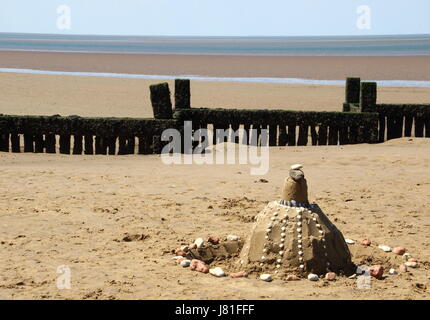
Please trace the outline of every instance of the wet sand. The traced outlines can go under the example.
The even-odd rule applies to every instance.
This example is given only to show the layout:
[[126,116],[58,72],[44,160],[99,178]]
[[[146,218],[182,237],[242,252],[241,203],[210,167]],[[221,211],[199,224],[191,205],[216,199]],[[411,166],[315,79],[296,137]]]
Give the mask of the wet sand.
[[430,56],[392,56],[347,57],[325,56],[312,57],[272,56],[215,56],[171,55],[115,54],[81,53],[20,52],[19,52],[0,51],[0,68],[20,68],[59,71],[99,72],[162,75],[193,75],[223,77],[272,77],[318,79],[327,80],[341,80],[349,76],[356,76],[371,80],[430,80]]

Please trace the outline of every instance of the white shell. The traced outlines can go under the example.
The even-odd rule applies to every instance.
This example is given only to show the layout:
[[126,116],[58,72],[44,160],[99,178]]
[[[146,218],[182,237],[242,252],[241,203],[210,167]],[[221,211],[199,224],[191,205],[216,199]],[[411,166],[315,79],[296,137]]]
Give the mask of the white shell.
[[285,233],[281,233],[281,237],[285,237],[287,235]]
[[302,245],[298,245],[298,249],[302,249]]
[[419,267],[418,266],[418,263],[414,261],[407,261],[409,262],[405,262],[404,265],[408,267],[415,268]]
[[261,260],[265,260],[266,258],[267,257],[263,256],[262,255]]
[[227,238],[228,241],[238,241],[239,239],[240,238],[236,235],[228,235]]
[[345,239],[345,242],[348,244],[353,244],[356,242],[354,240],[350,239]]
[[284,252],[283,251],[279,251],[279,255],[283,256]]
[[380,245],[377,247],[385,252],[391,252],[392,248],[391,250],[391,247],[384,245]]
[[303,168],[303,165],[301,164],[293,164],[292,166],[291,164],[291,169],[294,170],[299,170]]
[[210,269],[209,272],[211,275],[218,277],[224,277],[225,275],[225,273],[222,268],[218,267],[217,267]]
[[202,238],[197,238],[194,242],[195,245],[196,243],[197,247],[198,248],[202,247],[203,243],[204,243],[204,239]]
[[276,268],[280,268],[281,266],[282,265],[278,264],[277,263]]
[[297,232],[301,233],[300,232],[303,230],[301,228],[297,228]]
[[191,262],[190,260],[184,260],[180,262],[180,266],[185,267],[189,267]]
[[297,225],[300,226],[301,226],[302,223],[301,222],[297,222]]
[[286,227],[282,227],[281,230],[284,231],[286,230]]
[[261,276],[260,274],[260,279],[264,281],[268,282],[272,281],[272,276],[269,274],[262,274]]
[[312,274],[312,273],[308,275],[308,280],[313,281],[318,281],[319,279],[318,275],[314,274]]
[[302,253],[304,252],[300,251],[298,253],[300,256],[304,254]]
[[395,270],[397,269],[393,269],[393,268],[389,270],[389,274],[394,275],[398,274],[399,273]]
[[277,262],[280,263],[282,262],[282,259],[277,259]]
[[298,215],[296,216],[297,220],[301,220],[302,216],[301,218],[301,215]]
[[278,215],[278,212],[274,212],[273,215],[276,216]]
[[281,243],[280,245],[279,243],[279,247],[282,248],[285,246]]

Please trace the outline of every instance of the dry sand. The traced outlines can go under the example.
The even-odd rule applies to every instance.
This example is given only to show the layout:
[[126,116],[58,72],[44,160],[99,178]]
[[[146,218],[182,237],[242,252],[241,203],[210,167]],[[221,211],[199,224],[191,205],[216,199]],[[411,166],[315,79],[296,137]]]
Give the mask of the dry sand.
[[[226,299],[429,299],[430,239],[430,206],[428,202],[430,194],[430,140],[405,138],[378,145],[356,145],[337,147],[302,147],[270,148],[270,172],[264,177],[269,183],[261,183],[258,176],[250,176],[248,165],[202,166],[165,166],[158,156],[76,156],[33,154],[0,154],[2,176],[0,182],[0,262],[0,298],[147,299]],[[219,279],[176,266],[171,259],[170,250],[201,236],[236,234],[244,238],[251,227],[250,219],[270,201],[277,199],[283,180],[288,174],[289,163],[304,163],[309,185],[310,201],[316,201],[347,238],[359,240],[368,236],[374,244],[403,245],[419,259],[421,267],[408,274],[390,276],[384,280],[372,280],[371,290],[356,289],[355,280],[343,278],[331,283],[302,281],[285,283],[279,280],[269,283],[254,279]],[[56,286],[58,265],[68,265],[72,272],[72,290],[58,290]],[[143,240],[127,242],[121,240],[127,235],[144,235]]]
[[[79,156],[0,153],[0,299],[10,298],[133,299],[324,299],[429,299],[430,234],[430,139],[401,139],[375,145],[270,148],[270,172],[262,177],[249,175],[249,165],[200,166],[196,165],[165,166],[158,156]],[[358,290],[354,280],[343,278],[331,283],[302,281],[285,283],[279,280],[269,283],[254,279],[219,279],[176,266],[171,259],[171,250],[198,237],[233,234],[245,237],[250,230],[252,218],[270,201],[278,199],[282,183],[291,163],[303,163],[308,181],[310,201],[316,201],[347,238],[358,240],[368,236],[374,244],[403,245],[420,261],[420,269],[383,280],[372,280],[371,290]],[[123,116],[140,117],[151,116],[148,85],[156,81],[141,80],[6,74],[0,74],[0,114],[53,114],[91,116]],[[192,101],[194,107],[224,107],[311,110],[340,110],[344,95],[344,87],[192,82]],[[430,102],[430,88],[380,88],[378,102]],[[61,265],[70,266],[72,274],[72,290],[56,289],[57,269]],[[0,54],[0,66],[13,67],[10,63]],[[128,235],[139,240],[126,242],[122,240]],[[268,183],[259,182],[260,178],[268,179]],[[35,66],[39,57],[34,54]]]
[[[69,115],[92,116],[145,117],[153,117],[149,96],[149,85],[161,81],[153,80],[83,77],[48,75],[36,75],[5,73],[0,73],[0,113],[9,114]],[[222,82],[201,82],[193,81],[191,85],[192,107],[217,107],[232,108],[305,110],[340,111],[344,100],[344,86],[325,86]],[[410,88],[380,87],[378,91],[378,102],[415,103],[424,103],[430,101],[430,88]],[[173,81],[168,81],[172,92],[174,88]]]

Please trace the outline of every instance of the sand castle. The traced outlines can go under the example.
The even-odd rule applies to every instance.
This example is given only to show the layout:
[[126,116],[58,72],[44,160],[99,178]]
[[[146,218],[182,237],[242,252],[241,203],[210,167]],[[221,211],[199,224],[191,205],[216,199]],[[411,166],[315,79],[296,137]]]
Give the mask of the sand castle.
[[240,265],[251,272],[257,272],[261,274],[275,274],[281,277],[290,274],[302,275],[312,273],[320,275],[330,272],[348,275],[352,274],[355,270],[348,247],[342,234],[316,204],[308,204],[307,182],[301,165],[293,165],[284,183],[281,200],[270,202],[263,211],[258,214],[249,236],[246,240],[240,256]]

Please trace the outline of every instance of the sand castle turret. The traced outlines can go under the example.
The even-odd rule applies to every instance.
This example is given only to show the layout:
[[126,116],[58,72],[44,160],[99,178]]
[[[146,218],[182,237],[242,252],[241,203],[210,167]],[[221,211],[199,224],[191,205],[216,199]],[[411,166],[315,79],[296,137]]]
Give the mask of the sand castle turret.
[[263,211],[258,214],[249,236],[245,243],[240,256],[240,263],[248,270],[252,272],[267,273],[280,276],[293,273],[298,274],[314,273],[320,275],[330,272],[348,275],[354,273],[354,267],[348,247],[342,234],[316,204],[309,204],[307,182],[304,176],[302,165],[293,165],[285,182],[282,191],[282,200],[270,202]]

